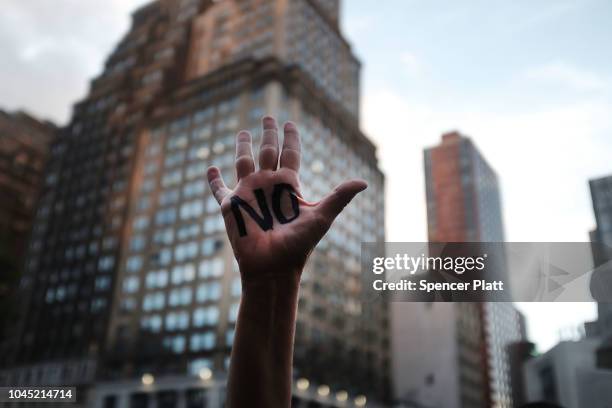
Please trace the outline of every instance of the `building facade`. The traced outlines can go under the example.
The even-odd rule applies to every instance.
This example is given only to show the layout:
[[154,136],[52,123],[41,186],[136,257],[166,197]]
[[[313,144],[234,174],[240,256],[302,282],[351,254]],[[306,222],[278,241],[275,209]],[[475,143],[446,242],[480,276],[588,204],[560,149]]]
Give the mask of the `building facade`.
[[[520,315],[510,303],[433,303],[424,305],[408,304],[393,304],[394,340],[398,350],[409,350],[395,366],[396,390],[400,398],[406,402],[425,406],[466,407],[494,406],[499,407],[512,407],[510,363],[506,351],[507,345],[521,339],[523,330]],[[470,139],[456,132],[443,134],[440,145],[425,150],[424,157],[429,242],[504,242],[500,194],[497,177]],[[408,344],[401,344],[402,339],[411,337],[398,331],[428,333],[425,341]]]
[[0,193],[2,197],[0,204],[0,237],[4,250],[20,260],[24,257],[36,204],[43,177],[43,172],[49,149],[57,130],[55,125],[46,121],[41,121],[23,112],[8,112],[0,111]]
[[9,349],[16,340],[14,325],[18,318],[17,310],[14,306],[14,297],[24,265],[24,258],[35,212],[35,208],[44,178],[43,172],[50,146],[57,130],[52,123],[39,120],[23,112],[8,112],[0,111],[0,198],[0,271],[0,308],[3,312],[0,317],[0,366],[8,359]]
[[346,394],[347,404],[389,397],[388,317],[386,303],[361,302],[360,242],[384,240],[384,176],[378,168],[375,147],[358,129],[359,64],[338,29],[338,1],[284,0],[157,1],[140,8],[133,15],[132,27],[108,59],[103,73],[93,80],[87,98],[75,105],[72,119],[54,146],[30,247],[26,278],[22,282],[26,315],[22,330],[22,345],[4,382],[93,384],[132,380],[151,374],[162,385],[165,377],[192,379],[210,369],[213,378],[223,378],[228,364],[240,294],[240,280],[218,207],[207,186],[204,173],[209,165],[219,165],[228,184],[233,181],[234,137],[239,129],[250,129],[257,144],[261,117],[267,113],[299,124],[303,140],[303,194],[317,200],[346,177],[363,177],[370,185],[363,197],[347,208],[314,252],[303,276],[295,348],[295,375],[311,388],[326,387],[329,401]]
[[589,184],[596,223],[596,228],[590,232],[591,245],[595,270],[591,277],[591,290],[594,297],[598,301],[598,317],[597,321],[586,323],[588,337],[596,337],[603,340],[597,351],[597,367],[612,369],[612,304],[608,302],[612,297],[612,176],[608,176],[590,180]]
[[545,402],[554,403],[567,408],[604,408],[609,406],[612,399],[612,390],[609,386],[612,382],[612,370],[601,369],[596,366],[595,352],[600,341],[592,339],[584,339],[577,341],[565,341],[558,344],[546,353],[527,361],[524,368],[527,399],[531,402]]

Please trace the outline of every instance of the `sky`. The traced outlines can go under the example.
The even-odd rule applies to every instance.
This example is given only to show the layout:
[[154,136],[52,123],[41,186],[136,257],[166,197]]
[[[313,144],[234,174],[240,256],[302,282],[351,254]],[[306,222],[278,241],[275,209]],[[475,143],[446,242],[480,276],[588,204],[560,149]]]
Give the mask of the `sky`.
[[[449,0],[345,0],[342,9],[342,29],[362,63],[361,126],[377,145],[380,164],[387,177],[386,213],[388,241],[426,241],[426,225],[422,148],[437,144],[443,131],[456,130],[470,136],[497,173],[501,185],[506,236],[507,241],[554,241],[585,242],[594,224],[587,179],[612,173],[612,50],[610,46],[612,3],[606,0],[464,0],[460,2]],[[4,0],[0,21],[0,107],[6,109],[23,108],[39,116],[64,124],[69,117],[72,103],[86,95],[89,80],[101,71],[104,60],[129,26],[129,12],[146,0]],[[528,317],[530,335],[543,351],[557,342],[559,330],[566,331],[595,316],[594,304],[519,304]]]

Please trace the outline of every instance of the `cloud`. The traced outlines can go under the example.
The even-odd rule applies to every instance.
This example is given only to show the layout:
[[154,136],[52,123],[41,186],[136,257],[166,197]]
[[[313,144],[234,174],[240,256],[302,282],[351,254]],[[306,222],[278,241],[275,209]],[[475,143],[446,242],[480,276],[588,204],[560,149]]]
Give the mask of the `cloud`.
[[587,70],[582,69],[562,61],[558,61],[528,69],[524,75],[527,79],[545,84],[561,86],[577,91],[585,92],[588,91],[609,91],[612,87],[612,80]]
[[26,109],[38,115],[63,123],[68,119],[72,104],[86,93],[88,82],[101,70],[103,62],[129,24],[129,11],[147,0],[120,0],[98,1],[59,0],[51,2],[44,0],[5,0],[0,18],[0,49],[4,50],[0,63],[3,79],[0,83],[0,107],[6,109]]
[[[363,121],[366,134],[373,138],[379,147],[379,158],[386,175],[386,241],[418,242],[427,240],[427,232],[422,149],[438,143],[442,132],[456,128],[471,137],[498,174],[501,185],[506,234],[508,241],[588,241],[587,231],[593,226],[593,220],[587,178],[612,173],[609,157],[612,144],[608,137],[612,132],[612,104],[601,102],[574,102],[566,105],[545,107],[536,110],[527,105],[522,110],[498,112],[476,107],[451,109],[405,97],[391,89],[367,89],[364,99]],[[530,338],[535,341],[541,351],[546,351],[560,340],[559,330],[578,326],[596,316],[594,303],[561,303],[518,304],[519,309],[526,314]],[[564,315],[563,321],[551,319],[552,315]]]
[[388,224],[388,241],[421,241],[426,239],[426,219],[422,156],[423,148],[438,143],[441,133],[450,129],[456,129],[470,136],[499,175],[501,186],[507,239],[511,241],[586,241],[593,221],[587,181],[591,177],[612,172],[608,157],[612,144],[608,139],[612,131],[611,104],[603,102],[580,102],[559,106],[551,106],[535,110],[527,107],[523,110],[511,112],[499,112],[476,108],[456,109],[450,110],[432,103],[415,103],[387,88],[365,93],[363,114],[364,128],[380,147],[379,156],[387,177],[387,219],[394,221]]

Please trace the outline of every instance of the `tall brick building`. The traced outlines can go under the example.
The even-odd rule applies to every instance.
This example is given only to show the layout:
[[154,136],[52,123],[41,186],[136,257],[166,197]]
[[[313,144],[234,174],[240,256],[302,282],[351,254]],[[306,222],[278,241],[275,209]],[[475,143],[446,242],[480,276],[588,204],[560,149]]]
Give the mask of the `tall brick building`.
[[23,112],[12,113],[0,111],[0,194],[3,198],[0,202],[0,239],[7,245],[5,249],[17,259],[22,259],[24,255],[35,209],[36,202],[43,179],[43,172],[49,149],[57,128],[52,123],[39,120]]
[[51,122],[41,121],[23,112],[8,112],[0,111],[0,272],[0,309],[3,313],[0,317],[0,367],[9,353],[7,350],[15,339],[13,325],[18,318],[13,299],[23,267],[26,248],[34,216],[35,208],[44,176],[43,171],[50,145],[57,129]]
[[[109,57],[102,74],[92,81],[88,97],[74,106],[73,117],[54,146],[31,244],[24,287],[24,321],[20,348],[4,382],[23,383],[47,383],[96,384],[95,403],[121,407],[128,400],[143,408],[157,399],[170,406],[206,399],[213,408],[223,400],[223,380],[227,367],[240,293],[240,280],[217,205],[205,182],[205,169],[212,164],[220,166],[226,180],[233,180],[234,136],[240,128],[252,129],[257,144],[261,116],[268,113],[298,122],[302,130],[304,157],[302,177],[305,197],[318,198],[340,181],[352,175],[366,179],[371,184],[364,196],[346,210],[316,250],[303,276],[295,348],[296,400],[363,404],[368,399],[388,398],[388,323],[385,303],[362,303],[359,258],[361,241],[384,241],[384,178],[377,166],[375,146],[358,130],[359,64],[338,28],[338,1],[294,0],[266,0],[180,1],[158,0],[134,12],[132,27]],[[144,390],[141,376],[156,380]],[[210,378],[214,381],[202,385],[201,377]]]
[[[507,345],[522,338],[522,319],[511,303],[429,303],[394,305],[394,314],[406,317],[393,320],[397,323],[393,337],[399,341],[411,332],[418,332],[423,341],[411,340],[412,346],[398,344],[399,349],[408,350],[395,366],[396,388],[400,398],[427,406],[441,406],[453,408],[477,408],[487,406],[512,407],[512,396],[509,359],[506,354]],[[496,175],[470,139],[456,132],[443,134],[441,144],[425,150],[424,159],[429,242],[504,242],[504,237],[499,186]]]

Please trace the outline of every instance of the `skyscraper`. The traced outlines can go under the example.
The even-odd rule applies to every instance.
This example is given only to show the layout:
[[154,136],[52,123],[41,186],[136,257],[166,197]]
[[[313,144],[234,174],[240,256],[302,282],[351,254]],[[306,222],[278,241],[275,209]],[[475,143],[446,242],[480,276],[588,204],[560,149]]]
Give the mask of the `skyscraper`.
[[0,272],[0,339],[0,366],[4,365],[5,360],[9,354],[8,348],[15,339],[13,323],[18,317],[12,301],[23,267],[23,260],[34,217],[35,208],[44,176],[43,172],[50,146],[57,129],[52,123],[39,120],[23,112],[5,112],[0,110]]
[[[303,277],[295,349],[295,375],[300,378],[295,397],[336,400],[334,396],[386,398],[389,365],[386,304],[361,302],[360,242],[384,240],[384,177],[378,168],[375,148],[359,129],[358,114],[359,64],[338,28],[338,1],[296,0],[264,0],[182,1],[158,0],[134,12],[132,27],[106,61],[103,73],[92,81],[88,97],[75,105],[73,117],[54,146],[43,198],[39,209],[24,283],[27,316],[22,331],[22,346],[16,356],[16,369],[7,374],[23,382],[90,384],[94,381],[117,381],[113,387],[96,387],[111,393],[128,379],[155,378],[155,393],[134,396],[144,406],[168,384],[190,384],[205,372],[222,380],[228,361],[240,293],[240,281],[216,202],[208,190],[204,174],[209,164],[219,165],[227,181],[233,180],[234,136],[240,128],[251,129],[257,144],[260,117],[268,113],[299,123],[303,139],[304,161],[302,176],[305,196],[315,199],[347,176],[360,176],[370,183],[365,196],[346,211],[315,251]],[[104,395],[108,404],[131,396]],[[185,398],[174,388],[163,398]]]
[[[410,339],[410,344],[397,344],[396,349],[407,350],[395,366],[396,389],[401,399],[430,406],[461,407],[478,407],[487,406],[512,407],[509,363],[506,353],[506,345],[521,338],[521,318],[510,303],[430,303],[426,304],[394,304],[394,340]],[[470,139],[456,132],[443,134],[441,144],[425,150],[424,156],[429,242],[503,242],[504,238],[499,187],[496,175]],[[413,341],[408,333],[421,333],[422,341]]]
[[[612,289],[612,270],[610,266],[612,259],[612,176],[606,176],[589,181],[594,213],[597,227],[590,234],[594,265],[596,269],[591,278],[591,288],[595,290],[595,298],[600,301],[598,305],[598,320],[588,324],[590,335],[600,337],[603,341],[597,351],[597,366],[612,369],[612,305],[609,301]],[[597,293],[603,289],[603,294]]]

